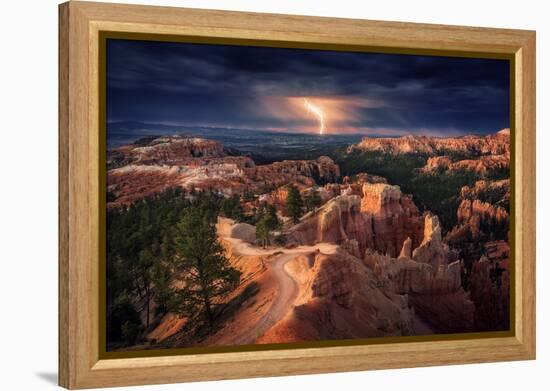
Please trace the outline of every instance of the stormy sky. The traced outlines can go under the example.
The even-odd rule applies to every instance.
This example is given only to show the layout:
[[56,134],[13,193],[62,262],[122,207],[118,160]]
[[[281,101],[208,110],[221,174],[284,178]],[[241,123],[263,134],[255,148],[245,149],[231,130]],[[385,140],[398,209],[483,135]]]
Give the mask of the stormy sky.
[[305,104],[306,100],[322,112],[326,133],[335,134],[353,133],[398,135],[410,134],[449,135],[492,133],[509,126],[509,66],[508,61],[427,56],[363,53],[159,42],[109,39],[107,45],[107,117],[109,122],[132,121],[157,124],[296,132],[319,132],[320,120]]

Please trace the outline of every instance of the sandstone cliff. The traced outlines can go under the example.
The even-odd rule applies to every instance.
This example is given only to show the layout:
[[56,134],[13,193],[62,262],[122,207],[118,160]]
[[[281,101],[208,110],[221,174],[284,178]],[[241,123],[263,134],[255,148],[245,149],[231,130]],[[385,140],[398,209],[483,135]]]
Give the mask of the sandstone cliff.
[[423,221],[418,210],[410,198],[402,194],[399,187],[386,184],[362,184],[362,195],[346,194],[335,197],[314,213],[306,217],[297,225],[291,229],[289,236],[291,241],[302,244],[310,244],[324,242],[341,244],[354,239],[362,253],[367,248],[395,257],[401,249],[404,241],[410,237],[415,245],[419,244],[422,237]]
[[414,311],[409,305],[407,297],[380,286],[378,280],[368,268],[357,258],[342,251],[332,254],[313,253],[307,256],[297,258],[287,265],[287,269],[299,283],[300,291],[292,311],[257,341],[261,343],[292,342],[310,340],[359,338],[421,334],[415,330],[415,320]]
[[369,250],[365,253],[364,262],[376,275],[382,286],[390,287],[393,292],[401,294],[407,294],[411,305],[422,319],[427,320],[436,332],[453,332],[468,331],[473,327],[474,319],[474,306],[462,286],[461,276],[462,272],[462,264],[458,261],[454,261],[449,249],[441,240],[441,230],[437,217],[427,213],[425,220],[424,238],[419,246],[412,251],[410,240],[406,240],[397,259]]
[[187,158],[206,157],[222,157],[226,155],[222,144],[216,141],[193,137],[179,136],[165,136],[161,137],[156,137],[139,140],[133,144],[122,146],[109,152],[107,158],[107,163],[110,168],[118,167],[130,164],[143,164],[174,165],[183,164]]
[[459,245],[465,241],[476,240],[483,240],[506,239],[509,227],[510,217],[507,209],[509,206],[510,188],[510,184],[509,180],[492,181],[484,180],[477,181],[473,187],[462,187],[460,195],[461,201],[457,211],[457,224],[447,235],[445,239],[449,244]]
[[495,155],[509,154],[509,129],[504,129],[496,133],[485,136],[466,136],[460,137],[442,138],[426,136],[418,136],[410,135],[397,138],[375,138],[365,137],[360,143],[352,145],[348,149],[349,153],[356,151],[362,152],[369,151],[374,151],[394,154],[417,153],[434,156],[452,152],[453,153],[461,152],[459,153],[484,155],[488,154]]
[[473,264],[469,278],[468,287],[470,291],[471,298],[475,305],[475,316],[474,318],[476,329],[483,331],[486,330],[508,330],[510,325],[510,284],[509,261],[509,245],[504,241],[489,242],[485,245],[486,255],[481,257],[478,261]]
[[466,159],[453,162],[448,156],[439,156],[428,158],[426,165],[419,170],[422,172],[428,174],[438,174],[442,171],[457,171],[461,170],[474,172],[479,175],[484,176],[495,170],[500,170],[509,169],[509,156],[501,154],[499,155],[488,155],[482,156],[476,159]]
[[510,194],[510,179],[504,179],[502,180],[479,180],[471,187],[465,186],[461,189],[460,196],[463,199],[468,199],[472,200],[477,199],[481,201],[505,207],[509,204]]
[[327,156],[322,156],[315,160],[287,160],[270,164],[256,166],[246,171],[245,174],[248,180],[258,186],[262,186],[274,188],[291,183],[295,185],[308,187],[317,184],[323,184],[338,181],[340,174],[340,170],[337,164]]

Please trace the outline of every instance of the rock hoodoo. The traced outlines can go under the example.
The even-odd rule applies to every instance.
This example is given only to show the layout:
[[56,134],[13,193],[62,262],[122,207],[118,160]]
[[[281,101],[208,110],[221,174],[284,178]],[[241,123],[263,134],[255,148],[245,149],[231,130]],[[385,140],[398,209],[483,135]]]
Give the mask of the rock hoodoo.
[[447,264],[447,258],[448,248],[442,243],[441,236],[441,227],[439,223],[439,219],[434,215],[428,214],[425,216],[424,231],[424,237],[422,243],[413,251],[412,258],[417,262],[430,264],[435,271],[438,271],[440,266]]
[[401,193],[399,187],[381,183],[375,184],[363,184],[362,189],[362,196],[354,195],[341,195],[331,200],[309,217],[304,218],[302,222],[292,228],[290,237],[294,242],[302,244],[311,244],[325,242],[340,244],[351,239],[355,239],[362,253],[368,248],[396,257],[401,249],[406,239],[410,238],[413,245],[418,245],[422,239],[423,220],[417,208],[409,197]]

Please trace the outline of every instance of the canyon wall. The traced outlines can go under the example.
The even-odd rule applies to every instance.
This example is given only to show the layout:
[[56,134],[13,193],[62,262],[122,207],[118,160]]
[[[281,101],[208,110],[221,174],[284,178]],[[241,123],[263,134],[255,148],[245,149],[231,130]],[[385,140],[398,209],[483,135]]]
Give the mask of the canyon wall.
[[352,240],[356,241],[360,251],[363,252],[368,248],[396,257],[401,249],[404,241],[410,237],[414,245],[418,245],[422,238],[423,220],[417,208],[409,197],[401,193],[399,187],[381,183],[371,184],[364,183],[362,187],[362,196],[343,194],[332,199],[311,215],[304,217],[300,223],[291,229],[289,237],[292,242],[303,244],[311,244],[323,242],[342,244]]

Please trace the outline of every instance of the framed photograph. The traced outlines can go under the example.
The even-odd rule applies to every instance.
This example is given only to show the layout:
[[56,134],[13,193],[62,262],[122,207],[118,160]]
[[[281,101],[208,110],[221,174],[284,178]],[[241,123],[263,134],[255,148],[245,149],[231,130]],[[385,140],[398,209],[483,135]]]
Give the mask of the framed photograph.
[[60,322],[59,380],[65,388],[84,388],[529,359],[535,359],[535,32],[528,31],[80,2],[60,4],[60,186],[59,301]]

